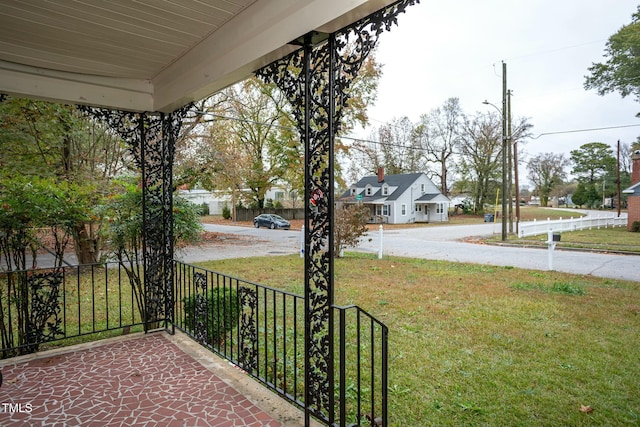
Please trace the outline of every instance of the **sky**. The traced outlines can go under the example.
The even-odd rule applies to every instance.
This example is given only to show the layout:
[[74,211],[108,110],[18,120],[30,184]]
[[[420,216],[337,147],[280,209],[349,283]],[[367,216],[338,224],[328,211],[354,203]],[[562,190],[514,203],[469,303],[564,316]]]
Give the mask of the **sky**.
[[[375,127],[406,115],[414,123],[420,115],[440,106],[449,98],[458,97],[465,114],[496,112],[493,106],[483,104],[484,99],[502,108],[502,60],[507,64],[507,86],[512,92],[511,106],[513,118],[526,117],[532,125],[533,138],[518,144],[519,156],[524,159],[542,152],[565,153],[569,158],[569,152],[588,142],[604,142],[615,148],[618,140],[632,144],[640,134],[640,120],[634,116],[640,111],[640,104],[631,97],[623,98],[617,93],[599,96],[595,90],[586,91],[583,86],[589,67],[594,63],[605,61],[605,46],[608,38],[623,26],[629,24],[638,4],[627,0],[422,0],[398,17],[398,25],[381,35],[376,55],[377,61],[383,65],[376,104],[368,109],[371,126]],[[629,125],[637,126],[606,130],[545,135],[550,133]],[[356,131],[360,137],[369,137],[369,128]]]

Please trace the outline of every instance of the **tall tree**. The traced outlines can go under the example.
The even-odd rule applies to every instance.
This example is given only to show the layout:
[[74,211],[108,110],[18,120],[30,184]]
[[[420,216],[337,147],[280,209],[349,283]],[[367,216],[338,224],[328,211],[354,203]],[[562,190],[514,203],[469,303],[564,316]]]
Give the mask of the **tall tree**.
[[[287,186],[291,196],[303,193],[304,151],[296,125],[285,97],[275,85],[267,84],[256,78],[251,78],[232,86],[222,92],[199,103],[197,109],[201,112],[194,123],[178,158],[176,170],[181,183],[202,186],[207,189],[218,189],[235,193],[242,189],[249,191],[246,201],[262,208],[266,191],[275,184]],[[341,127],[343,133],[348,133],[357,123],[366,124],[368,119],[366,113],[367,106],[375,101],[378,80],[382,71],[371,54],[364,63],[350,88],[347,106],[343,111]],[[336,155],[347,149],[338,138],[335,145]],[[339,162],[335,166],[336,178],[340,182],[341,168]]]
[[608,173],[615,174],[617,161],[612,148],[607,144],[599,142],[592,142],[582,145],[579,149],[570,151],[570,156],[573,167],[572,173],[577,177],[579,181],[593,182]]
[[379,149],[380,156],[378,166],[384,167],[386,173],[391,174],[399,174],[417,172],[422,171],[424,165],[421,161],[421,150],[415,145],[413,125],[407,116],[398,119],[394,119],[390,122],[380,127],[378,131]]
[[586,76],[584,85],[585,89],[596,89],[600,95],[604,95],[616,91],[624,97],[631,95],[635,96],[636,100],[640,101],[640,6],[638,6],[637,11],[633,13],[631,23],[622,27],[619,31],[611,36],[606,44],[605,53],[606,63],[594,63],[589,69],[590,75]]
[[619,155],[620,161],[620,171],[624,174],[630,175],[632,171],[632,165],[631,156],[633,151],[631,144],[622,142],[620,145],[620,151]]
[[547,206],[549,197],[556,187],[561,185],[566,176],[565,168],[569,165],[569,161],[563,154],[549,153],[541,153],[530,159],[528,163],[528,168],[529,172],[528,177],[535,186],[540,198],[541,206]]
[[[476,211],[480,210],[485,203],[493,203],[499,187],[502,183],[501,179],[502,169],[502,117],[498,114],[493,112],[488,114],[477,113],[473,116],[462,115],[461,128],[458,141],[460,154],[458,165],[460,172],[460,181],[457,186],[458,189],[472,194]],[[511,143],[520,142],[530,136],[531,125],[527,118],[518,118],[513,122]]]
[[[109,179],[126,171],[130,166],[130,157],[123,141],[105,126],[85,116],[73,106],[24,99],[10,98],[0,104],[0,179],[9,180],[17,176],[40,177],[67,184],[75,191],[75,196],[85,198],[87,207],[97,205],[101,197],[106,195],[109,190]],[[98,262],[99,244],[98,224],[90,221],[78,220],[72,227],[76,254],[79,262],[83,264]],[[91,217],[90,213],[86,212],[85,218]]]
[[218,188],[246,198],[246,202],[255,204],[260,208],[264,207],[265,194],[277,180],[282,179],[290,158],[282,154],[286,152],[284,147],[291,146],[292,131],[283,132],[282,120],[287,115],[282,113],[285,105],[284,95],[272,85],[268,85],[255,78],[250,78],[210,98],[201,106],[203,118],[198,125],[194,126],[185,141],[185,151],[181,154],[176,170],[182,183],[197,184],[211,190]]
[[382,164],[379,147],[381,146],[377,140],[377,129],[371,131],[367,140],[362,139],[354,141],[348,148],[345,154],[346,160],[348,162],[347,175],[347,180],[352,183],[360,180],[365,175],[375,174],[378,166]]
[[468,190],[471,192],[476,212],[480,212],[484,204],[493,202],[494,193],[498,187],[502,168],[501,161],[502,146],[501,142],[502,122],[498,114],[493,113],[489,114],[477,114],[473,116],[464,116],[460,136],[460,148],[461,156],[460,167],[463,178],[467,183]]
[[258,79],[248,79],[233,87],[229,88],[229,105],[233,112],[235,120],[229,123],[236,145],[237,151],[242,153],[250,162],[249,168],[244,177],[245,184],[250,191],[252,201],[256,202],[259,209],[264,207],[265,193],[282,177],[284,170],[281,158],[273,155],[277,151],[276,146],[285,141],[281,141],[278,127],[280,116],[286,102],[283,94],[272,85],[265,84]]
[[426,114],[421,115],[419,123],[416,127],[416,135],[423,149],[427,160],[436,166],[433,171],[433,175],[439,180],[440,190],[445,195],[449,195],[449,178],[454,167],[454,159],[460,140],[459,133],[461,129],[461,121],[463,113],[458,98],[449,98],[439,107]]
[[103,181],[123,172],[128,168],[130,160],[124,142],[103,125],[85,116],[72,106],[18,98],[10,98],[0,104],[0,174],[7,176],[19,175],[24,176],[54,177],[72,182]]
[[350,160],[349,177],[351,181],[357,181],[365,174],[376,174],[378,167],[383,167],[386,174],[398,174],[420,172],[427,172],[427,160],[424,154],[424,150],[421,144],[420,136],[416,131],[414,124],[406,117],[394,118],[389,122],[373,130],[369,139],[356,141],[350,148]]

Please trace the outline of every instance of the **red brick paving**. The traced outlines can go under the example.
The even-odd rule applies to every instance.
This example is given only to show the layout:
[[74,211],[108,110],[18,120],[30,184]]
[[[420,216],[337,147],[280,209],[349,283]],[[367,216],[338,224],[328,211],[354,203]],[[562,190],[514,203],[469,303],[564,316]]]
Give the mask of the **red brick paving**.
[[163,333],[153,333],[133,339],[33,360],[11,364],[10,360],[4,361],[2,371],[4,382],[0,389],[0,426],[143,426],[183,427],[187,426],[248,427],[281,427],[281,424],[168,340]]

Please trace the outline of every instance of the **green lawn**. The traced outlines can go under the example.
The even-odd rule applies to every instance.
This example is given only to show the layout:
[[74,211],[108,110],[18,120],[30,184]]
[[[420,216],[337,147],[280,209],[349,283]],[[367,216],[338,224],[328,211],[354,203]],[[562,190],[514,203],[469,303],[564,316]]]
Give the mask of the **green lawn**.
[[[568,218],[572,217],[576,218],[585,215],[569,208],[560,210],[556,209],[551,209],[532,206],[522,206],[520,210],[521,221],[542,220],[551,219]],[[484,223],[484,215],[449,215],[449,223],[444,223],[444,225],[457,225],[479,223]],[[488,214],[493,214],[494,212],[491,207],[484,212]],[[515,222],[515,206],[513,210],[514,220]],[[501,215],[501,206],[497,209]],[[500,222],[501,218],[497,218],[496,221]]]
[[[640,253],[640,233],[634,233],[630,232],[624,227],[617,227],[619,228],[596,229],[565,232],[561,233],[561,241],[556,246],[560,248],[564,247],[569,248],[580,248],[594,250],[602,250]],[[522,239],[515,239],[522,244],[528,244],[532,243],[543,244],[549,238],[545,235],[533,236]]]
[[[412,259],[390,258],[378,260],[368,255],[349,253],[346,258],[336,260],[336,304],[356,303],[386,323],[390,329],[390,424],[397,427],[482,425],[501,426],[591,426],[640,424],[640,334],[640,283],[552,272]],[[286,256],[214,261],[201,264],[217,271],[298,293],[303,291],[303,260],[296,256]]]

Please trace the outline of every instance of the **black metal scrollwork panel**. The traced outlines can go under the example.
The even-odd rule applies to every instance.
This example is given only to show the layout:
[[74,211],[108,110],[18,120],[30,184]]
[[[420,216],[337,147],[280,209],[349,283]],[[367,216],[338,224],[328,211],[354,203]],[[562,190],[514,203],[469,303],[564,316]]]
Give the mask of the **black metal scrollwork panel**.
[[143,202],[143,242],[145,286],[145,320],[147,324],[162,320],[173,321],[172,287],[173,267],[172,261],[173,255],[172,169],[176,140],[178,139],[183,119],[192,105],[190,104],[169,114],[160,113],[156,114],[128,112],[86,107],[78,107],[83,111],[97,119],[104,121],[128,143],[135,162],[142,172]]
[[310,36],[303,50],[292,54],[279,62],[272,64],[257,74],[265,80],[276,83],[287,96],[293,108],[293,113],[297,120],[300,134],[305,145],[305,196],[308,201],[305,218],[305,285],[307,334],[306,338],[307,376],[305,397],[307,409],[327,419],[329,408],[329,362],[329,319],[332,300],[331,235],[332,207],[332,136],[329,124],[333,101],[329,87],[330,63],[331,54],[329,46],[333,43],[325,43],[314,49],[309,44]]
[[207,286],[207,282],[206,275],[195,271],[194,276],[195,293],[194,300],[194,337],[197,342],[206,345],[208,342],[208,331],[207,322],[208,318],[207,313],[208,309]]
[[246,287],[240,287],[238,290],[238,295],[241,311],[239,330],[239,343],[240,349],[239,362],[239,366],[246,371],[251,374],[257,371],[257,349],[258,341],[256,316],[258,299],[256,290]]
[[168,146],[174,143],[163,135],[163,128],[164,115],[158,116],[145,116],[140,147],[133,147],[140,152],[141,156],[143,191],[143,225],[145,292],[145,298],[146,320],[148,324],[165,318],[164,312],[166,307],[166,282],[164,276],[170,266],[170,262],[167,258],[167,243],[172,237],[172,228],[166,228],[167,216],[171,216],[171,191],[166,195],[167,183],[171,181],[171,160],[168,155]]
[[276,84],[289,99],[301,138],[305,146],[305,197],[308,201],[305,217],[305,284],[307,335],[307,374],[306,407],[324,419],[331,419],[331,396],[333,392],[331,310],[333,302],[333,159],[334,136],[341,130],[341,121],[350,96],[349,88],[367,57],[374,48],[381,33],[397,23],[397,16],[419,0],[401,0],[338,32],[325,37],[326,41],[314,46],[310,44],[319,34],[309,34],[304,38],[303,48],[259,70],[256,75],[266,82]]
[[64,335],[64,333],[60,326],[62,322],[61,314],[62,306],[62,301],[60,293],[63,278],[61,271],[52,271],[54,272],[35,273],[29,276],[27,280],[28,287],[30,290],[30,306],[28,322],[26,333],[26,342],[33,343],[33,351],[37,351],[39,344],[57,339]]
[[[194,104],[188,104],[183,107],[167,115],[162,115],[162,129],[164,148],[162,161],[163,167],[158,170],[162,181],[157,185],[162,188],[161,197],[161,204],[163,212],[161,227],[163,231],[162,246],[157,240],[158,248],[162,253],[160,258],[164,296],[164,318],[169,322],[173,322],[174,318],[173,291],[173,257],[174,253],[173,190],[173,166],[176,142],[180,136],[183,120]],[[149,251],[149,244],[145,250]],[[151,227],[159,227],[152,225],[147,225]]]
[[142,159],[141,154],[142,140],[145,136],[144,132],[140,132],[147,124],[147,113],[143,113],[114,110],[85,106],[76,107],[81,111],[97,120],[104,122],[113,130],[118,133],[129,146],[129,150],[133,157],[135,165],[142,171]]

